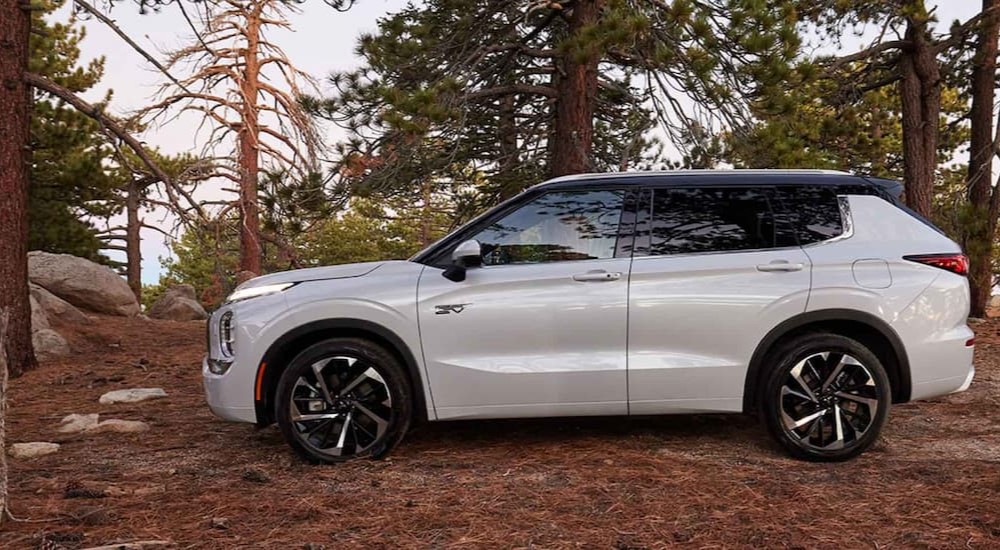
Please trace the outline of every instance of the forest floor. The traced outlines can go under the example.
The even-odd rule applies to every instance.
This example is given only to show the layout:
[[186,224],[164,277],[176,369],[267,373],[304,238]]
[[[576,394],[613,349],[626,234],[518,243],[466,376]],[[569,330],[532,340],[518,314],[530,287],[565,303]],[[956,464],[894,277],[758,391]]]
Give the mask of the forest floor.
[[[1,548],[78,548],[138,540],[170,540],[169,548],[640,548],[999,548],[1000,539],[1000,321],[977,321],[977,376],[969,392],[893,408],[884,438],[863,457],[841,464],[812,464],[789,459],[771,443],[760,424],[741,416],[686,416],[651,418],[460,422],[418,426],[386,459],[357,461],[337,466],[310,466],[293,457],[275,428],[260,430],[215,419],[204,404],[200,376],[204,324],[103,318],[69,337],[77,352],[69,358],[47,363],[11,383],[8,442],[51,441],[63,444],[58,453],[30,460],[9,458],[11,507],[15,516],[29,521],[9,523],[0,535]],[[59,435],[55,429],[64,414],[96,412],[107,418],[146,421],[152,428],[146,433]],[[98,405],[98,397],[111,389],[162,386],[169,397],[134,404]]]

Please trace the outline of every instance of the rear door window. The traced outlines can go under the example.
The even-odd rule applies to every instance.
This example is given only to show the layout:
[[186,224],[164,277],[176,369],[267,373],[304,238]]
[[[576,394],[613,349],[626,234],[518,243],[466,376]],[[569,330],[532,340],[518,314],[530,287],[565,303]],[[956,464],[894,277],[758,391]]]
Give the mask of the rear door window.
[[765,191],[755,188],[732,188],[699,187],[695,188],[662,188],[653,190],[652,209],[648,228],[642,228],[649,233],[648,255],[666,255],[765,249],[775,247],[775,221]]

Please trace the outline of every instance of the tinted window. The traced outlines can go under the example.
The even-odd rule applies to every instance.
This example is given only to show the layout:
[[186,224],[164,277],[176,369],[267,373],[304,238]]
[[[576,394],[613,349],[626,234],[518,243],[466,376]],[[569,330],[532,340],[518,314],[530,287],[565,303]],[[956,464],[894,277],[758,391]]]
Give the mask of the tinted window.
[[657,255],[744,250],[770,248],[774,246],[774,223],[767,199],[763,192],[757,189],[723,188],[706,188],[671,188],[654,190],[650,234],[650,254]]
[[623,191],[581,191],[577,192],[556,192],[545,194],[494,223],[474,237],[482,245],[484,265],[501,265],[610,258],[614,257],[624,197]]
[[[779,186],[775,191],[781,207],[776,217],[778,228],[778,246],[804,245],[829,239],[841,235],[843,231],[840,208],[836,193],[833,189],[815,186]],[[871,194],[870,190],[863,194]]]

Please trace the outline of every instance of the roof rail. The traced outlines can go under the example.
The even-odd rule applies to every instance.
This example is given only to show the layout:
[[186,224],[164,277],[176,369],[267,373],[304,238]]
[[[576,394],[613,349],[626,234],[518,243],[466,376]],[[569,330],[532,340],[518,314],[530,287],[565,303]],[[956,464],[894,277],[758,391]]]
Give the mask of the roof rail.
[[649,177],[657,176],[662,177],[692,175],[765,175],[772,174],[794,175],[798,174],[805,175],[853,175],[844,171],[817,169],[685,169],[681,170],[635,171],[573,174],[554,178],[541,182],[537,186],[566,181],[583,181],[595,179],[607,179]]

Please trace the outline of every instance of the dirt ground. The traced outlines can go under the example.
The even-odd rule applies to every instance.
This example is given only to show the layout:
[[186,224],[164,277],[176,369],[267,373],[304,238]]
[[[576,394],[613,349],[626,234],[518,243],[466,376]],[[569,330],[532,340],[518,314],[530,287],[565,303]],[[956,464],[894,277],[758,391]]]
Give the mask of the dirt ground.
[[[9,459],[13,513],[24,521],[10,524],[0,536],[1,548],[78,548],[138,540],[167,540],[173,548],[648,548],[1000,548],[1000,321],[977,322],[977,377],[970,391],[934,401],[894,406],[883,441],[861,458],[845,464],[810,464],[786,458],[753,420],[738,416],[694,416],[630,419],[588,419],[444,423],[417,427],[387,459],[332,466],[309,466],[293,457],[274,428],[260,430],[215,419],[204,405],[199,373],[204,324],[103,318],[70,338],[77,352],[68,359],[48,363],[11,383],[8,441],[53,441],[63,444],[58,453],[33,460]],[[63,436],[54,429],[66,413],[97,413],[103,417],[147,421],[152,430],[138,434],[95,433]],[[169,397],[135,404],[100,405],[97,398],[108,390],[131,387],[163,387]]]

